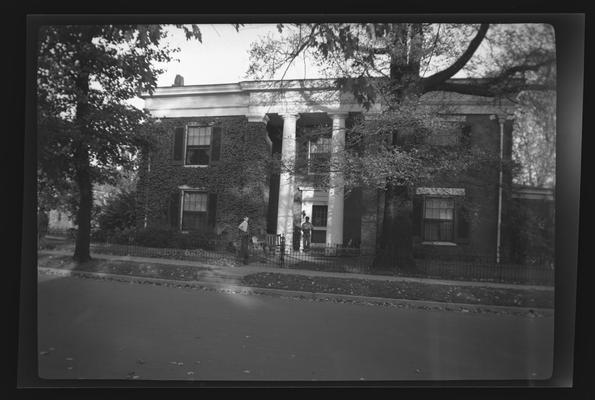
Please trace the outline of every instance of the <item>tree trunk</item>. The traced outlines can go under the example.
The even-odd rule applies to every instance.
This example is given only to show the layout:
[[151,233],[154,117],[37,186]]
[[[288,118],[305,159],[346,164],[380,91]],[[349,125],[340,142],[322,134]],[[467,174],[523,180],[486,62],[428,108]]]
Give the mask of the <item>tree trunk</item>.
[[[413,256],[412,223],[412,203],[409,198],[407,186],[398,186],[391,182],[387,182],[385,194],[385,203],[383,219],[383,230],[379,248],[373,263],[374,267],[379,269],[394,268],[405,270],[415,269],[415,264]],[[397,104],[411,94],[415,94],[417,87],[416,83],[419,78],[419,62],[421,55],[421,25],[415,24],[395,24],[391,56],[390,75],[391,81],[398,83],[393,88],[392,92]],[[402,145],[402,139],[396,130],[392,134],[392,146]]]
[[408,197],[408,188],[405,186],[397,186],[393,184],[388,184],[385,193],[385,205],[384,209],[382,234],[380,244],[373,263],[374,268],[379,269],[392,269],[411,270],[416,266],[413,257],[412,224],[411,220],[412,208],[412,203]]
[[[81,164],[77,173],[76,179],[79,192],[79,208],[77,214],[78,227],[75,246],[74,259],[79,262],[84,262],[90,260],[90,236],[91,230],[90,224],[93,201],[92,184],[90,177],[89,170],[88,153],[86,149],[82,151],[85,154],[78,154],[76,158],[80,157]],[[86,165],[83,164],[83,159],[86,159]]]
[[[92,133],[89,128],[89,117],[90,113],[89,100],[89,80],[88,61],[85,57],[81,57],[80,63],[81,67],[79,75],[76,80],[76,86],[78,90],[78,95],[76,111],[76,119],[79,130],[77,137],[78,142],[74,154],[74,161],[76,172],[76,181],[79,192],[79,208],[77,214],[77,219],[78,227],[76,239],[75,250],[73,257],[77,262],[84,262],[90,260],[90,229],[93,200],[90,159],[90,153],[87,143]],[[91,40],[91,36],[85,36],[82,41],[85,42]]]

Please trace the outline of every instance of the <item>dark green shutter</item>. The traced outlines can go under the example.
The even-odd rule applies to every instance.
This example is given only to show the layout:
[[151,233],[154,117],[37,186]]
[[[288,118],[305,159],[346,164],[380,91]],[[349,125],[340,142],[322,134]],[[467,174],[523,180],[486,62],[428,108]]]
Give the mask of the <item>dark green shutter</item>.
[[184,135],[185,131],[184,127],[176,127],[174,130],[173,146],[172,163],[175,164],[183,164],[184,144]]
[[462,242],[467,242],[469,239],[470,228],[468,211],[464,204],[464,200],[457,200],[456,205],[456,213],[457,235],[457,241]]
[[471,126],[466,124],[462,127],[460,144],[465,147],[469,147],[471,144]]
[[211,135],[211,162],[215,162],[220,160],[221,147],[222,137],[222,131],[221,127],[213,127]]
[[412,203],[413,203],[412,211],[413,209],[412,216],[412,231],[414,236],[421,237],[421,232],[423,213],[423,197],[418,195],[414,195]]
[[170,227],[175,230],[179,229],[179,222],[180,200],[180,191],[177,190],[171,194],[170,198],[169,209],[169,213]]
[[211,227],[215,227],[216,221],[217,196],[217,194],[211,193],[213,194],[209,194],[208,199],[208,225]]

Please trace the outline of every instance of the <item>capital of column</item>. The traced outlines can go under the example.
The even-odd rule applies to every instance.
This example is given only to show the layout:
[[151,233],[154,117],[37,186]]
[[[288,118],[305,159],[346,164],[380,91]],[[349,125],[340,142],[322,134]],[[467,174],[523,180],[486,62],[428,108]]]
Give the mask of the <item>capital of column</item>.
[[279,115],[284,119],[282,120],[298,120],[300,117],[299,113],[284,113]]
[[348,113],[344,112],[336,112],[332,113],[328,113],[327,115],[333,120],[344,120],[348,117]]
[[512,120],[514,119],[514,115],[510,113],[504,112],[503,113],[499,113],[491,114],[490,117],[491,120],[496,120],[500,123],[502,124],[503,123],[507,120]]

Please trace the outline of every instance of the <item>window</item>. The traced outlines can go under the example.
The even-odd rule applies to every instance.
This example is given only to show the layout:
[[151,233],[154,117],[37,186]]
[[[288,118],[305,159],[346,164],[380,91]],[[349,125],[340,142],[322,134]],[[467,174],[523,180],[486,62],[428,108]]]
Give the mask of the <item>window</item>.
[[311,243],[326,243],[326,233],[327,221],[328,205],[312,205],[312,223],[313,227],[311,239]]
[[449,132],[445,133],[441,132],[439,133],[434,133],[428,136],[428,143],[432,145],[443,146],[453,146],[457,144],[459,139],[457,132]]
[[423,218],[423,240],[427,241],[454,242],[454,199],[450,198],[427,197],[424,199]]
[[185,191],[183,192],[182,217],[182,230],[186,231],[197,230],[202,230],[206,228],[208,223],[207,218],[207,204],[208,194],[200,192]]
[[195,126],[188,126],[187,130],[186,145],[186,152],[185,165],[209,165],[210,157],[211,131],[211,127]]
[[308,141],[308,174],[318,174],[328,172],[330,164],[331,144],[331,138],[325,137],[321,137]]

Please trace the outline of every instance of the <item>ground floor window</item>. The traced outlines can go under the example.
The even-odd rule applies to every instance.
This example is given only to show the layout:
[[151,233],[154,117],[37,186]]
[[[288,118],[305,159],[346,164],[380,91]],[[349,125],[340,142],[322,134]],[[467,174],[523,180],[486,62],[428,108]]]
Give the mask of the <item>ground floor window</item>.
[[455,206],[453,198],[441,197],[424,197],[423,220],[423,241],[433,241],[454,242],[454,214]]
[[326,243],[326,231],[327,223],[328,205],[312,205],[312,223],[313,227],[311,241],[313,243]]
[[207,205],[208,197],[207,193],[192,191],[184,191],[182,201],[182,230],[186,231],[193,230],[202,230],[206,228],[208,223],[207,216]]

